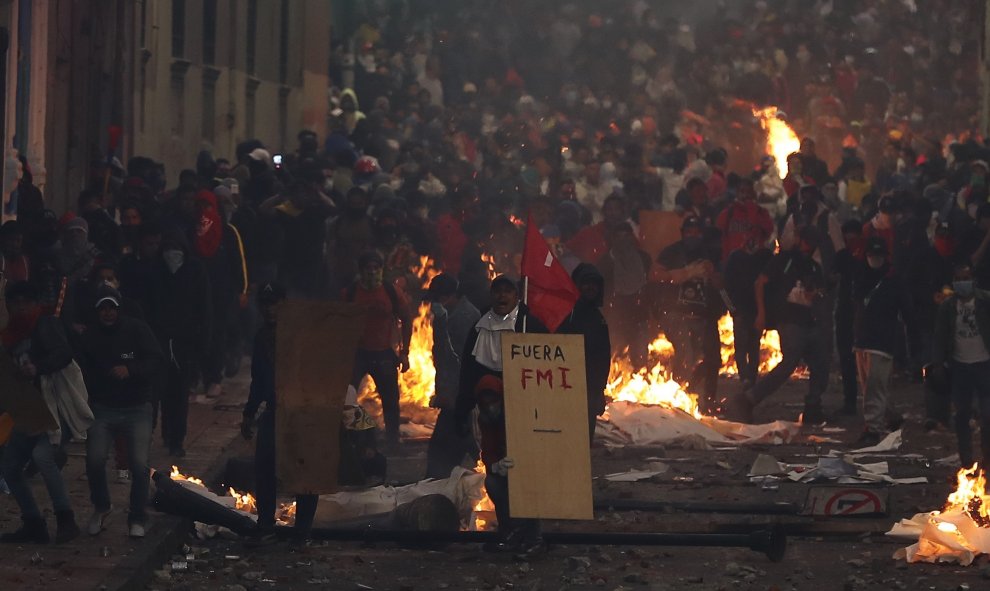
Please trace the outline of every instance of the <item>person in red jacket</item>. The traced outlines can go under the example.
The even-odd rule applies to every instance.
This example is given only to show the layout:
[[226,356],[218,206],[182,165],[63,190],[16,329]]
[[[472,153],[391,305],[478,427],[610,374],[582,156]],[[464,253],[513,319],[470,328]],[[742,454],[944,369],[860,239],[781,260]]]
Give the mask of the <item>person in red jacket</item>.
[[445,272],[455,277],[460,273],[464,252],[468,244],[468,239],[464,229],[464,224],[474,217],[479,204],[479,196],[476,188],[468,182],[456,187],[450,195],[451,201],[451,211],[441,216],[437,221],[436,227],[439,261]]
[[716,226],[722,233],[722,256],[724,260],[734,251],[745,246],[748,239],[754,232],[759,231],[765,241],[772,235],[774,227],[773,220],[767,211],[756,202],[756,194],[752,180],[742,179],[738,184],[736,199],[721,212],[716,220]]

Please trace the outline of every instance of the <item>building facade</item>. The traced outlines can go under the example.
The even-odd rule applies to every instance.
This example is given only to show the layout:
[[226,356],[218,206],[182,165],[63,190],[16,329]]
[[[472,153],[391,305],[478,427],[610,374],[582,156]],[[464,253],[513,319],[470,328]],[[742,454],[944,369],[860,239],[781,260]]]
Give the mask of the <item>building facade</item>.
[[5,91],[0,130],[4,144],[3,191],[5,203],[16,184],[19,168],[16,155],[24,155],[49,207],[59,212],[73,209],[78,192],[88,183],[93,163],[107,160],[110,126],[120,126],[121,136],[115,155],[123,163],[138,153],[164,163],[170,184],[175,182],[181,169],[193,167],[198,150],[208,149],[217,157],[232,158],[237,142],[256,137],[275,149],[293,145],[297,131],[310,128],[323,136],[326,124],[331,21],[330,0],[0,0],[0,83]]

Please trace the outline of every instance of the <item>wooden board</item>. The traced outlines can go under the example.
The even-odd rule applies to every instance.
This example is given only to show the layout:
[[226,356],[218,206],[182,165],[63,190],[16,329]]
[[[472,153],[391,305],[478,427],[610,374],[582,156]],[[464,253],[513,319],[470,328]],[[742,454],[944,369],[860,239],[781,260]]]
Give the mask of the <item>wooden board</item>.
[[332,302],[288,301],[279,306],[276,341],[276,462],[279,491],[293,494],[321,494],[334,492],[337,485],[339,457],[339,441],[344,399],[353,368],[357,343],[364,329],[365,306]]
[[0,411],[9,413],[13,420],[15,430],[30,435],[35,435],[56,429],[58,425],[44,401],[43,395],[30,379],[26,379],[19,374],[14,361],[7,352],[0,352]]
[[529,334],[505,333],[502,339],[504,377],[507,454],[516,463],[508,475],[511,517],[562,519],[593,519],[593,507],[585,368],[584,335]]
[[651,260],[655,260],[663,249],[681,239],[681,225],[684,217],[675,212],[667,212],[643,210],[639,212],[639,222],[640,244],[643,250],[650,255]]

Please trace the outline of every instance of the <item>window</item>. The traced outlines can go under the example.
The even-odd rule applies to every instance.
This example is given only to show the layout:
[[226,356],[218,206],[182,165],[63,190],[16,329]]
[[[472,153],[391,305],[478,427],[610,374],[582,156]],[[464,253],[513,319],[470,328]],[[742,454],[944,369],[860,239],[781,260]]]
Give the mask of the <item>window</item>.
[[288,0],[282,0],[281,5],[279,47],[279,79],[280,83],[285,84],[288,77],[288,64],[289,60],[288,51],[289,25],[289,4]]
[[255,122],[256,100],[256,92],[260,82],[256,80],[249,79],[246,86],[245,105],[245,132],[248,139],[255,138]]
[[216,57],[217,14],[217,0],[203,0],[203,64],[214,64]]
[[172,56],[175,58],[183,58],[185,54],[185,19],[186,15],[185,8],[185,0],[172,0]]
[[256,47],[258,6],[256,0],[248,0],[247,13],[246,52],[246,72],[250,75],[254,75],[256,68]]
[[206,67],[203,72],[202,89],[202,125],[201,134],[203,139],[211,143],[215,140],[216,120],[216,84],[220,71],[214,68]]

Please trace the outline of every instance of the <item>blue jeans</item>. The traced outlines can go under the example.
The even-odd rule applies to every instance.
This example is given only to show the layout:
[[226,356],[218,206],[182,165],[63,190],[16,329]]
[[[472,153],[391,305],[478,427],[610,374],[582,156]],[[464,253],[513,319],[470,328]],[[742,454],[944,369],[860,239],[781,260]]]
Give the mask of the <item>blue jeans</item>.
[[106,463],[116,434],[121,433],[126,441],[131,478],[129,523],[144,523],[146,519],[146,508],[149,492],[149,459],[152,425],[152,408],[150,402],[138,406],[119,408],[91,405],[95,419],[88,431],[86,466],[92,504],[96,510],[102,512],[110,509],[111,503],[106,474]]
[[29,460],[33,460],[46,485],[56,512],[69,511],[71,506],[62,477],[54,458],[54,450],[47,433],[31,436],[15,431],[11,435],[4,449],[1,474],[5,480],[21,511],[22,519],[40,519],[42,516],[24,475],[24,469]]
[[955,428],[961,465],[968,467],[975,462],[970,424],[973,413],[973,403],[974,397],[978,402],[981,443],[984,464],[990,461],[990,361],[977,363],[966,363],[952,362],[951,367],[951,379],[952,399],[955,406]]

